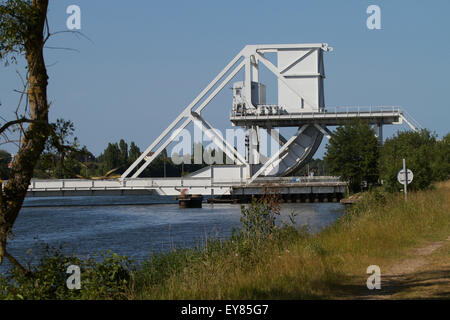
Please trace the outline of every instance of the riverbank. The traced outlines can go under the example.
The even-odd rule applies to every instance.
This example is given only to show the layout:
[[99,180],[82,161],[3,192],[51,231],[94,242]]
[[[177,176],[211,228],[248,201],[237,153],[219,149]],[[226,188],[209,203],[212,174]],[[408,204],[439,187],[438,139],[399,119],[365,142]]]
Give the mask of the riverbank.
[[[27,274],[14,269],[4,275],[0,273],[0,299],[231,299],[390,299],[413,298],[448,298],[450,243],[450,181],[434,185],[435,189],[410,193],[406,204],[402,194],[388,194],[377,191],[364,194],[360,201],[333,219],[334,224],[326,224],[314,233],[303,227],[305,220],[295,226],[266,223],[271,220],[266,203],[248,208],[241,213],[235,212],[236,224],[241,218],[240,229],[227,238],[209,238],[196,247],[172,246],[170,250],[156,253],[137,264],[128,258],[109,251],[98,257],[80,257],[78,247],[77,256],[69,256],[60,250],[49,250]],[[78,214],[88,226],[100,226],[99,230],[92,230],[95,235],[110,242],[116,239],[122,246],[126,240],[133,251],[145,246],[143,239],[151,230],[142,225],[142,220],[136,221],[138,217],[149,219],[172,219],[170,214],[161,215],[156,212],[149,216],[148,208],[139,207],[143,212],[131,215],[133,221],[143,228],[140,232],[132,225],[124,229],[110,229],[108,239],[100,232],[103,228],[102,220],[121,217],[113,226],[124,226],[123,213],[108,215],[100,214],[98,223],[91,222],[95,215]],[[190,224],[184,224],[186,233],[209,217],[219,218],[201,208],[193,221],[185,210],[180,217],[180,209],[173,207],[173,217],[189,219]],[[81,267],[81,290],[69,290],[66,286],[68,265],[76,265]],[[379,265],[381,273],[381,290],[368,290],[366,269],[371,265]],[[43,219],[34,212],[29,217],[35,219],[34,227],[40,230],[36,223]],[[51,217],[54,225],[56,217],[68,220],[59,213]],[[291,208],[306,209],[320,204],[300,207],[293,204]],[[315,217],[321,215],[317,212],[310,216],[313,227]],[[76,236],[85,239],[85,233]],[[297,216],[290,221],[299,221]]]
[[[425,274],[408,274],[404,281],[392,282],[392,272],[398,264],[414,255],[414,248],[425,247],[431,243],[444,242],[450,235],[450,181],[434,185],[435,189],[408,194],[408,203],[404,203],[402,194],[384,194],[379,192],[368,194],[332,226],[316,234],[287,231],[268,238],[262,243],[212,242],[211,247],[202,251],[180,250],[154,259],[135,273],[133,289],[129,298],[142,299],[355,299],[382,296],[393,298],[450,298],[445,291],[445,281],[432,283],[438,287],[426,293],[417,287]],[[429,273],[448,270],[449,247],[446,242],[413,271],[420,272],[421,268],[430,268]],[[379,265],[381,272],[382,290],[368,290],[366,286],[367,277],[366,270],[369,265]]]

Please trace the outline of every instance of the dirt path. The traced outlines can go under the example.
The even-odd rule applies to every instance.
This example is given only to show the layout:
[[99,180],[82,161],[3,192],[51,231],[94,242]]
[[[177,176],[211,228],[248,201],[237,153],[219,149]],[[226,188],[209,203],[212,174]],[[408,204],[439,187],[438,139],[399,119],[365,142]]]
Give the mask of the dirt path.
[[[360,295],[357,295],[356,299],[450,299],[450,236],[445,241],[434,242],[422,247],[413,249],[411,257],[400,261],[392,265],[385,270],[381,270],[381,290],[366,291]],[[439,254],[435,254],[439,248],[443,248]]]

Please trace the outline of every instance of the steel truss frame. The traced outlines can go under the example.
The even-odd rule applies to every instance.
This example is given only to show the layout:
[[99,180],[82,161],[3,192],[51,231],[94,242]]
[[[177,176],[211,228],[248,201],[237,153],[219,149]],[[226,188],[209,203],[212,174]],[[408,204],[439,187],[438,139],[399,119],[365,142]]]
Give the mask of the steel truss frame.
[[[258,81],[258,62],[262,63],[299,98],[303,99],[307,104],[312,105],[297,88],[293,88],[288,82],[283,74],[284,73],[316,50],[332,51],[331,47],[324,43],[318,44],[292,44],[270,45],[246,45],[228,64],[177,117],[122,175],[120,179],[123,180],[129,177],[133,170],[136,170],[130,178],[137,178],[154,159],[180,134],[183,129],[193,121],[204,133],[208,135],[223,152],[233,160],[245,165],[248,169],[250,165],[248,160],[230,145],[219,135],[215,134],[208,122],[202,118],[201,113],[213,99],[240,70],[244,67],[245,73],[244,97],[246,101],[246,105],[254,108],[251,101],[251,81]],[[278,68],[271,63],[263,54],[283,50],[308,50],[302,57],[294,59],[290,64]],[[276,159],[275,155],[279,153],[279,151],[264,164],[266,168],[273,163]],[[261,174],[260,170],[256,173],[254,178],[248,177],[252,181]],[[289,146],[285,143],[281,148],[284,150]],[[150,153],[161,143],[162,143],[152,154]],[[208,96],[208,94],[216,85],[216,87]],[[297,137],[293,136],[288,142]],[[246,171],[250,174],[250,170]],[[179,125],[182,120],[184,121]]]

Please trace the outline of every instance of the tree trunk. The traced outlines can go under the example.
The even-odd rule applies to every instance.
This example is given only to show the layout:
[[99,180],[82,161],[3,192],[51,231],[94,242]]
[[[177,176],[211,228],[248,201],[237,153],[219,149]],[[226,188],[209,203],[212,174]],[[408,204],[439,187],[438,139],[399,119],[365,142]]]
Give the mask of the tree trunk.
[[29,25],[27,37],[24,41],[26,58],[28,66],[28,74],[29,86],[28,95],[30,110],[30,119],[39,121],[34,123],[30,123],[27,129],[20,148],[13,162],[9,179],[3,190],[1,197],[0,234],[0,264],[6,252],[6,248],[7,238],[10,233],[21,208],[31,180],[35,166],[40,157],[49,134],[48,116],[49,106],[47,100],[47,90],[48,78],[43,54],[44,38],[44,29],[47,14],[48,0],[33,0],[32,5],[36,11],[36,19],[34,19],[32,25]]

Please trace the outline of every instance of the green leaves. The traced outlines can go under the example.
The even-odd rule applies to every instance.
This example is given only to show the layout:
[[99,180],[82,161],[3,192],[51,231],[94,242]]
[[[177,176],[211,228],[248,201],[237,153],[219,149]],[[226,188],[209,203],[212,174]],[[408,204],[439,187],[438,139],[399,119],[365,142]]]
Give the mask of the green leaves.
[[[37,265],[31,267],[31,275],[24,275],[16,268],[11,269],[5,274],[0,274],[0,299],[13,299],[30,300],[37,299],[41,300],[70,299],[127,299],[129,291],[128,287],[132,279],[132,266],[134,261],[124,256],[120,256],[110,251],[99,254],[94,258],[81,259],[77,257],[64,255],[60,248],[51,248],[47,245],[44,249],[44,254]],[[73,264],[81,267],[81,290],[71,290],[67,288],[66,281],[69,276],[66,272],[68,266]]]
[[350,187],[353,192],[360,191],[361,181],[366,181],[369,185],[377,182],[379,175],[385,189],[391,192],[398,191],[403,187],[397,181],[397,175],[402,166],[402,159],[406,158],[407,167],[414,172],[414,181],[407,187],[411,190],[419,190],[429,187],[433,181],[439,181],[448,179],[450,175],[450,133],[440,140],[427,130],[416,132],[409,131],[399,132],[391,138],[386,139],[384,145],[380,147],[373,131],[368,124],[358,121],[339,128],[327,146],[325,160],[331,174],[337,175],[350,182]]
[[372,129],[369,124],[361,121],[355,121],[344,126],[338,127],[335,133],[329,143],[326,147],[327,149],[324,160],[331,174],[340,176],[342,180],[349,181],[351,190],[355,192],[359,191],[364,180],[369,185],[377,183],[379,175],[378,168],[379,145],[375,133]]
[[24,54],[26,42],[32,40],[34,35],[31,31],[38,21],[39,15],[35,7],[33,7],[30,0],[8,0],[0,2],[0,60],[5,60],[5,64],[12,62],[16,62],[16,55]]
[[280,202],[279,195],[275,193],[270,193],[270,191],[266,189],[263,196],[259,200],[253,199],[251,203],[247,206],[241,206],[241,222],[242,228],[239,234],[245,238],[260,240],[265,238],[274,233],[277,228],[275,224],[276,216],[280,214]]
[[414,177],[412,183],[408,185],[408,190],[418,190],[428,188],[433,181],[445,180],[449,178],[450,172],[450,142],[449,135],[438,141],[435,135],[431,134],[427,129],[420,132],[416,132],[406,131],[397,133],[394,137],[387,139],[382,149],[380,161],[381,177],[384,181],[385,188],[389,191],[399,191],[402,187],[397,181],[398,170],[402,169],[402,159],[406,158],[406,166],[413,171]]
[[264,202],[259,203],[254,200],[247,208],[244,206],[241,207],[241,219],[242,228],[241,233],[250,238],[254,237],[259,238],[263,238],[270,234],[275,227],[275,215],[268,204]]
[[4,150],[0,150],[0,178],[3,179],[8,179],[9,174],[8,165],[11,161],[12,159],[12,155],[8,152]]

